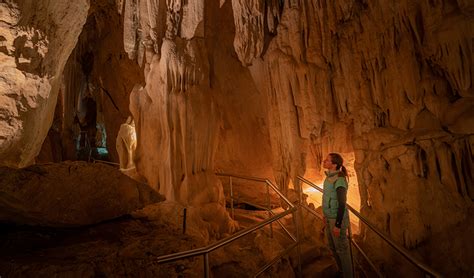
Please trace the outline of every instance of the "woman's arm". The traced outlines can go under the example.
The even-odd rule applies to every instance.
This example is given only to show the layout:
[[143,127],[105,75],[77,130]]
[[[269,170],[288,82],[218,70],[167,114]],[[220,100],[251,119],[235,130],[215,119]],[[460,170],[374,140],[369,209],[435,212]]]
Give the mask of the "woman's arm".
[[336,227],[341,228],[342,221],[344,214],[346,205],[346,201],[347,197],[346,198],[347,192],[347,191],[345,187],[341,186],[336,189],[337,195],[338,205],[338,209],[337,214],[335,225]]

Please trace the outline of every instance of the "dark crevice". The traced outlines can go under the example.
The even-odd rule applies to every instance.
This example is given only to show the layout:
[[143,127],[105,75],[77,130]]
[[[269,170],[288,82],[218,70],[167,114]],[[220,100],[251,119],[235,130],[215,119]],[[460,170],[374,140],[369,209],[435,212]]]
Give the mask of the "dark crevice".
[[106,93],[106,94],[112,103],[115,109],[120,112],[119,108],[118,107],[113,99],[111,95],[108,91],[107,89],[106,89],[101,86],[100,85],[101,90]]
[[460,99],[461,97],[456,90],[453,89],[450,82],[446,82],[447,86],[446,87],[446,91],[448,94],[449,102],[452,103],[453,103]]
[[420,157],[422,168],[422,176],[423,178],[427,178],[429,173],[429,169],[427,159],[427,154],[425,150],[421,149],[420,152]]
[[391,234],[390,221],[391,218],[389,213],[387,213],[386,224],[387,229],[387,233],[390,235]]
[[[246,202],[243,202],[239,203],[234,203],[234,208],[235,208],[252,211],[265,211],[265,209],[258,207],[255,205]],[[228,201],[226,205],[229,209],[230,208],[230,204]]]
[[442,178],[441,167],[440,165],[438,156],[436,156],[435,159],[436,168],[437,172],[438,180],[439,178],[440,183],[442,183]]
[[472,172],[474,169],[472,162],[469,158],[470,154],[470,153],[467,149],[469,145],[466,141],[466,148],[464,148],[461,154],[461,169],[462,175],[464,179],[466,192],[468,196],[472,201],[474,198],[474,192],[472,192],[472,188],[474,180],[473,179]]
[[463,195],[461,187],[461,180],[459,175],[458,166],[457,168],[456,158],[454,152],[451,152],[451,165],[454,177],[455,177],[456,187],[458,192],[462,197]]
[[390,171],[391,167],[390,169],[390,165],[387,160],[384,160],[384,166],[387,171]]

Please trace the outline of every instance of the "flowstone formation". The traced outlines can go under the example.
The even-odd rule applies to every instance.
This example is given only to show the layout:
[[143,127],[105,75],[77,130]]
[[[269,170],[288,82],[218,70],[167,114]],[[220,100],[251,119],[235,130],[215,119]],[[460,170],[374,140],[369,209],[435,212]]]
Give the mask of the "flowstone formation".
[[120,170],[126,170],[135,168],[134,161],[134,155],[136,148],[137,141],[134,121],[129,117],[125,123],[121,125],[116,141],[116,146],[119,157],[120,163]]
[[[405,1],[390,3],[378,1],[286,1],[275,34],[262,54],[248,49],[260,49],[262,33],[271,34],[256,13],[248,14],[245,20],[235,20],[237,30],[252,30],[252,34],[236,34],[236,40],[242,40],[235,49],[242,64],[248,65],[255,80],[268,80],[265,89],[268,101],[269,130],[272,145],[273,167],[277,182],[285,192],[289,183],[296,183],[296,175],[318,173],[322,158],[330,151],[355,153],[362,213],[400,244],[419,253],[431,264],[441,271],[452,274],[472,271],[467,259],[454,247],[445,247],[451,258],[433,256],[430,252],[437,240],[457,226],[472,223],[469,218],[474,198],[473,175],[474,112],[473,64],[472,60],[473,14],[474,5],[465,1],[435,1],[423,2]],[[374,253],[386,258],[385,246],[368,231],[364,235],[367,243],[376,246]],[[426,204],[436,204],[436,208],[426,208]],[[469,239],[460,237],[454,240],[461,242]],[[259,66],[263,71],[251,70]],[[394,261],[398,255],[390,253]],[[467,257],[474,257],[471,251]]]
[[[439,270],[448,273],[467,271],[470,264],[462,264],[457,271],[452,269],[459,251],[449,247],[444,251],[455,254],[448,263],[441,264],[439,258],[428,254],[432,243],[455,226],[468,220],[474,197],[472,184],[473,156],[473,105],[472,68],[473,5],[464,1],[411,2],[383,3],[376,1],[248,1],[220,1],[219,7],[203,1],[191,4],[174,1],[148,3],[146,13],[138,5],[128,14],[134,21],[128,25],[135,33],[134,41],[126,39],[126,48],[130,56],[145,57],[146,87],[135,89],[131,97],[131,109],[137,122],[138,142],[138,170],[169,199],[191,203],[202,198],[190,192],[196,190],[215,164],[229,166],[234,164],[221,163],[214,149],[216,122],[220,112],[225,125],[225,109],[234,105],[223,101],[226,86],[221,83],[234,67],[219,67],[220,60],[227,60],[231,66],[235,58],[220,50],[212,42],[228,47],[229,38],[212,28],[210,22],[219,23],[220,28],[233,33],[232,46],[242,66],[239,71],[252,77],[239,79],[254,87],[255,102],[262,106],[266,116],[262,122],[268,129],[263,138],[269,139],[271,149],[260,149],[264,156],[271,157],[271,164],[255,163],[256,168],[272,167],[276,181],[284,192],[297,183],[296,175],[319,176],[322,158],[329,152],[354,153],[360,191],[362,213],[400,244],[418,253],[432,265],[440,265]],[[363,238],[374,247],[373,255],[382,259],[385,248],[371,232],[363,229]],[[225,13],[232,9],[233,22],[220,18],[215,11]],[[204,10],[190,20],[186,12],[199,6]],[[219,136],[218,148],[227,151],[221,142],[233,142],[231,138]],[[437,210],[421,209],[426,203],[437,203]],[[232,134],[244,142],[248,134]],[[252,108],[241,107],[240,113],[253,112]],[[390,260],[395,258],[395,253],[384,266],[390,271]],[[244,93],[248,87],[241,86],[238,91]],[[204,25],[196,24],[200,19],[202,13]],[[213,103],[219,104],[219,110],[213,109]],[[159,15],[150,21],[149,14]],[[155,150],[159,154],[152,156],[150,150]],[[137,38],[144,41],[143,46],[137,42]],[[226,29],[229,23],[235,27]]]
[[[135,123],[137,144],[133,160],[138,174],[177,207],[187,207],[200,220],[194,227],[209,230],[209,237],[225,235],[236,228],[226,212],[222,187],[214,172],[220,171],[274,178],[285,195],[297,186],[297,175],[321,179],[321,160],[330,152],[346,153],[354,156],[361,201],[361,213],[392,238],[447,276],[458,276],[473,272],[474,248],[465,248],[474,225],[469,216],[473,210],[474,189],[473,185],[474,107],[473,71],[474,3],[461,0],[417,1],[341,0],[222,0],[218,1],[146,0],[105,0],[86,2],[11,0],[0,3],[0,164],[21,167],[33,163],[49,130],[44,149],[54,149],[57,125],[63,150],[61,159],[76,159],[71,153],[74,113],[81,112],[78,97],[92,99],[96,105],[96,120],[107,129],[107,146],[114,146],[120,126],[131,114]],[[414,274],[413,270],[369,231],[362,227],[361,241],[386,273]],[[58,91],[60,101],[56,107],[57,122],[52,123]],[[118,155],[111,150],[110,159],[118,163]],[[254,196],[263,196],[257,187]]]
[[[137,137],[136,162],[137,171],[145,177],[150,185],[166,197],[167,201],[177,202],[186,206],[200,208],[200,216],[204,222],[213,222],[211,232],[213,236],[231,232],[236,228],[225,209],[225,201],[221,184],[214,172],[214,157],[217,144],[219,121],[219,112],[214,98],[215,92],[210,86],[209,57],[206,49],[204,31],[205,20],[204,16],[205,8],[204,1],[183,2],[179,1],[166,1],[166,12],[155,12],[160,9],[160,1],[148,1],[146,6],[133,5],[129,0],[125,5],[124,46],[130,57],[138,57],[139,62],[145,56],[146,87],[136,86],[130,97],[130,107],[136,126]],[[137,38],[128,34],[137,30],[139,25],[141,32],[138,37],[144,39],[148,46],[145,51]],[[166,30],[156,29],[155,22],[166,22]],[[141,14],[138,18],[130,15],[136,13]]]

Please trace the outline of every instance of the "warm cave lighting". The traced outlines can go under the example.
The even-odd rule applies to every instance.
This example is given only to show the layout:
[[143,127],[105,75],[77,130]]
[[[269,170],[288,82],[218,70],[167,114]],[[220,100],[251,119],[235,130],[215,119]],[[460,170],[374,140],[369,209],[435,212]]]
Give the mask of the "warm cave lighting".
[[[354,164],[355,158],[354,153],[341,153],[344,159],[344,164],[348,172],[349,176],[349,188],[347,197],[347,201],[349,205],[358,211],[360,210],[360,198],[359,189],[356,172],[354,168]],[[316,208],[321,206],[322,197],[322,193],[312,187],[308,185],[304,184],[303,187],[303,192],[308,195],[307,202],[309,203],[313,203]],[[358,218],[351,214],[350,213],[350,218],[353,228],[352,233],[358,233],[358,228],[359,222]],[[324,172],[322,171],[319,179],[309,178],[310,180],[321,188],[323,188]]]

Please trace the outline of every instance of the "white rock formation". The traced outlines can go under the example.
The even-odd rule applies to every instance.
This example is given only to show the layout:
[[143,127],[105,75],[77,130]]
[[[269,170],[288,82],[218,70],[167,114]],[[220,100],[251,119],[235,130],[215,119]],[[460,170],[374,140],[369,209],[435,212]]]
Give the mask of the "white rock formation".
[[121,125],[116,141],[116,147],[120,162],[120,168],[125,170],[135,168],[134,157],[135,157],[135,153],[137,142],[135,126],[133,119],[130,116],[125,123]]
[[[158,53],[153,54],[151,48],[147,47],[146,62],[148,66],[145,88],[136,87],[131,94],[130,108],[136,124],[138,141],[135,160],[138,172],[145,177],[150,185],[164,195],[168,201],[176,202],[189,207],[199,208],[197,216],[214,227],[209,232],[214,236],[233,231],[235,226],[225,210],[225,201],[222,187],[219,180],[214,174],[214,156],[217,144],[219,116],[210,85],[209,58],[205,45],[203,16],[204,12],[204,1],[167,1],[166,30],[163,37],[152,40],[154,44],[161,43]],[[154,13],[149,9],[150,5],[146,7],[149,15]],[[157,18],[149,20],[158,22],[162,20]],[[157,14],[158,17],[163,17],[163,14]]]

